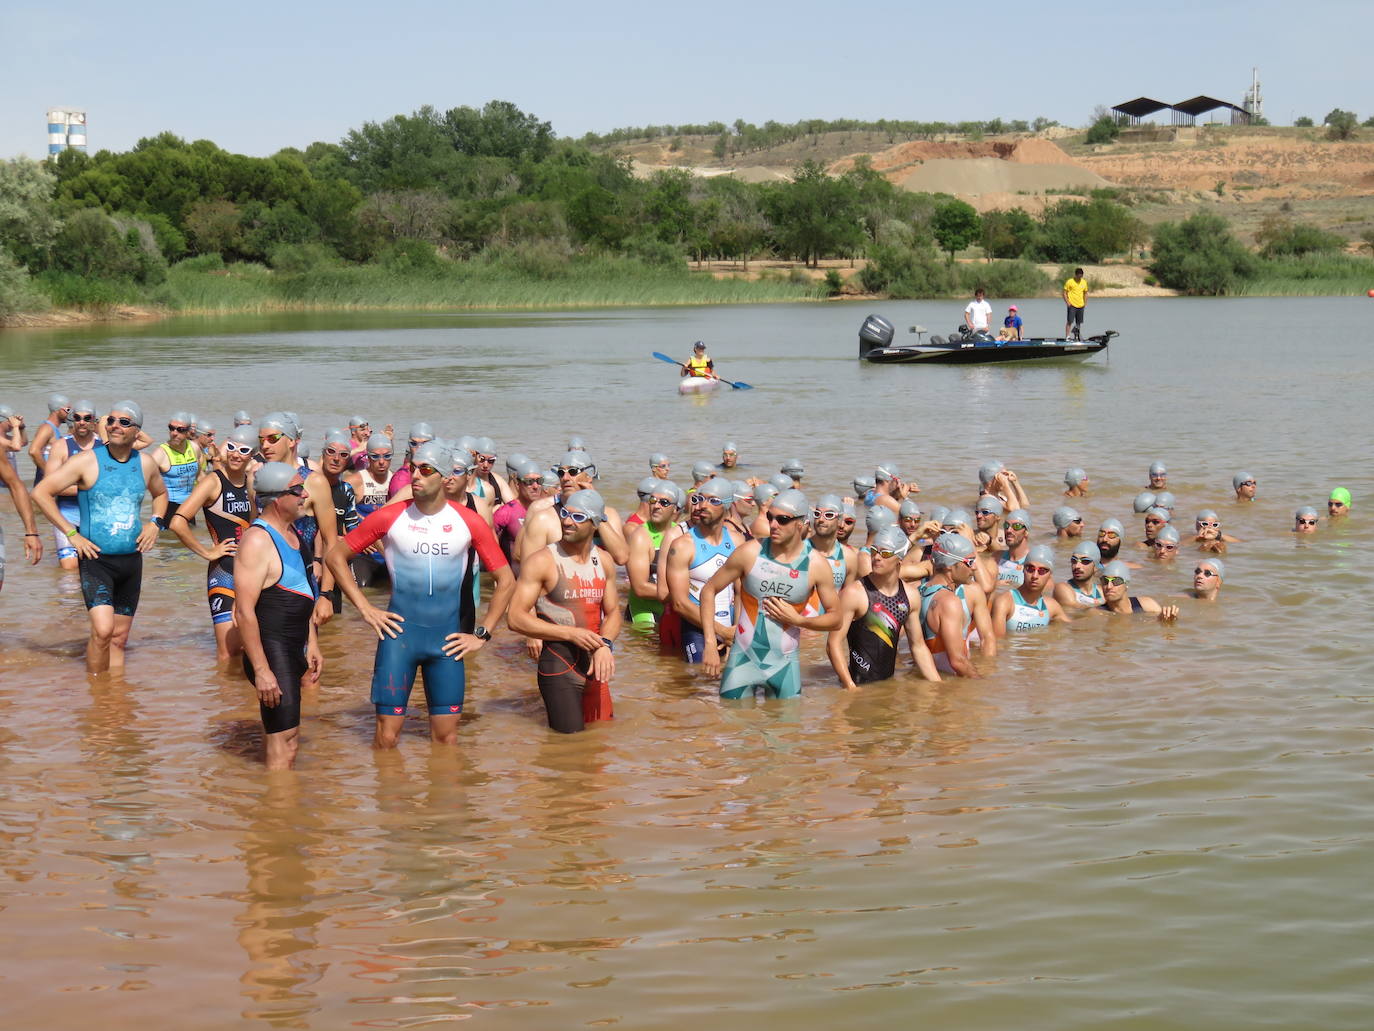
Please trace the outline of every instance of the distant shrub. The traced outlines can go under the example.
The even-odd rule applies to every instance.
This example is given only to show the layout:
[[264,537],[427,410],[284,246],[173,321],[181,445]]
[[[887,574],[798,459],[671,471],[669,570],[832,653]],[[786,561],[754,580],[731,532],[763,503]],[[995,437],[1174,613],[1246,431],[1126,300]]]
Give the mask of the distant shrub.
[[225,263],[221,255],[215,251],[182,260],[175,265],[176,269],[193,272],[221,271],[225,269]]
[[955,291],[956,283],[954,271],[939,258],[932,246],[928,245],[909,247],[877,245],[870,249],[868,263],[860,273],[860,281],[866,291],[873,293],[886,293],[895,298],[948,297]]
[[1096,120],[1089,129],[1085,137],[1085,144],[1098,144],[1114,142],[1120,135],[1120,127],[1110,115],[1103,115]]
[[956,267],[959,286],[967,293],[981,285],[990,297],[1005,298],[1021,298],[1034,296],[1046,290],[1052,285],[1048,277],[1033,263],[1021,260],[1012,260]]
[[36,290],[26,270],[16,262],[4,248],[0,246],[0,318],[22,311],[45,308],[49,305],[47,299]]
[[317,243],[280,243],[269,248],[268,263],[273,270],[283,274],[300,274],[320,268],[338,264],[338,257],[328,246]]
[[130,278],[95,278],[68,271],[48,270],[35,277],[35,285],[49,297],[55,306],[93,311],[103,311],[122,304],[136,303],[142,299],[139,289]]
[[1256,235],[1262,257],[1299,256],[1310,253],[1331,252],[1344,250],[1346,239],[1338,234],[1326,231],[1314,226],[1296,223],[1280,216],[1270,216],[1265,219]]
[[1226,221],[1218,215],[1199,213],[1179,223],[1166,222],[1155,227],[1151,271],[1163,286],[1196,295],[1218,295],[1232,292],[1243,282],[1257,274],[1257,259],[1232,234]]
[[826,271],[824,281],[827,292],[830,296],[837,296],[843,291],[843,278],[837,270],[832,268]]

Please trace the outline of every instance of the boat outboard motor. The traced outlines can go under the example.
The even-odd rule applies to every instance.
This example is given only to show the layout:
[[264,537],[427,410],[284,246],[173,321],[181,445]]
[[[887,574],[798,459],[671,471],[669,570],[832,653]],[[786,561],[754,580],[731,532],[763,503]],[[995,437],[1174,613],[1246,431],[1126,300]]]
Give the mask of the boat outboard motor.
[[891,346],[895,331],[891,323],[883,317],[876,315],[869,315],[863,323],[859,332],[859,357],[865,357],[871,350],[885,348]]

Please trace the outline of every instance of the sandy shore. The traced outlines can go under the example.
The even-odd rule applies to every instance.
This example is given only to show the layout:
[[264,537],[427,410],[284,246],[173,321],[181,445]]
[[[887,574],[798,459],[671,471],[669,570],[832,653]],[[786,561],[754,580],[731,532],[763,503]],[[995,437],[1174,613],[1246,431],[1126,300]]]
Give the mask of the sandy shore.
[[177,314],[165,309],[124,306],[96,311],[88,311],[72,309],[52,309],[40,312],[22,312],[0,319],[0,328],[52,328],[111,322],[140,321],[155,321]]

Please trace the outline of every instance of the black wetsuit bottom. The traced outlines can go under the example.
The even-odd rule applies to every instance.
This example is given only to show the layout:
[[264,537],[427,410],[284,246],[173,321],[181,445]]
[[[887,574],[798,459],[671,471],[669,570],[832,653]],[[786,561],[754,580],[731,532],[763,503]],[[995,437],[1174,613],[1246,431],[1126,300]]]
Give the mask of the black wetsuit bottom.
[[[299,726],[301,709],[301,681],[308,667],[304,654],[305,642],[296,643],[264,633],[261,638],[262,646],[270,668],[281,692],[281,698],[275,707],[268,707],[260,702],[260,714],[265,733],[270,734],[291,730]],[[243,659],[243,668],[248,679],[256,688],[256,676],[246,654]]]
[[591,678],[591,658],[589,653],[565,642],[544,641],[538,664],[538,681],[550,728],[560,733],[574,733],[583,731],[587,723],[614,717],[608,684]]
[[134,616],[140,600],[143,557],[140,552],[128,554],[101,554],[91,559],[79,558],[78,565],[84,601],[87,609],[110,605],[118,616]]

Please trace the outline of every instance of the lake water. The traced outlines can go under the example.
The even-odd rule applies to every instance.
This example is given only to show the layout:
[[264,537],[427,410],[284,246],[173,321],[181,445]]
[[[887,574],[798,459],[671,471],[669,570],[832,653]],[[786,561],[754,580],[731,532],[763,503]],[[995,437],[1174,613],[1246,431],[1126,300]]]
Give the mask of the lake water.
[[[46,392],[142,402],[155,438],[176,407],[214,418],[222,433],[234,409],[299,411],[311,442],[355,412],[405,428],[423,416],[445,436],[472,432],[552,464],[572,433],[588,439],[610,501],[626,507],[654,449],[669,452],[679,475],[733,438],[751,475],[800,456],[813,490],[844,489],[853,473],[890,458],[921,481],[923,505],[974,501],[978,465],[998,457],[1022,474],[1042,538],[1069,466],[1086,467],[1094,489],[1078,506],[1092,527],[1111,514],[1138,529],[1130,504],[1152,459],[1166,461],[1181,523],[1212,506],[1235,536],[1220,604],[1185,601],[1178,626],[1089,618],[1011,643],[977,681],[925,684],[908,673],[850,696],[837,690],[818,639],[805,643],[803,699],[726,708],[707,679],[635,640],[618,657],[615,721],[570,738],[546,731],[530,664],[505,630],[474,664],[458,750],[432,751],[417,718],[394,755],[371,752],[370,641],[351,609],[322,632],[326,677],[307,697],[300,765],[293,774],[264,774],[254,695],[238,675],[216,673],[200,561],[165,541],[149,559],[126,677],[87,679],[80,660],[87,628],[74,575],[16,561],[19,523],[5,503],[11,562],[0,606],[0,845],[6,1027],[418,1027],[467,1020],[484,1027],[884,1028],[904,1019],[934,1028],[1369,1028],[1374,979],[1368,859],[1374,821],[1369,600],[1372,568],[1368,300],[1328,299],[1091,301],[1087,329],[1121,331],[1106,360],[1044,367],[869,367],[857,361],[857,328],[869,310],[948,333],[961,305],[909,303],[457,316],[264,317],[0,334],[1,397],[39,423]],[[721,373],[758,389],[682,399],[652,349],[685,355],[696,338],[708,341]],[[1300,542],[1288,532],[1296,505],[1320,504],[1336,483],[1356,495],[1355,515]],[[1137,592],[1178,601],[1192,570],[1192,555],[1138,572]],[[1230,500],[1233,471],[1257,475],[1261,499],[1243,508]],[[1029,302],[1028,331],[1056,330],[1061,308]]]

